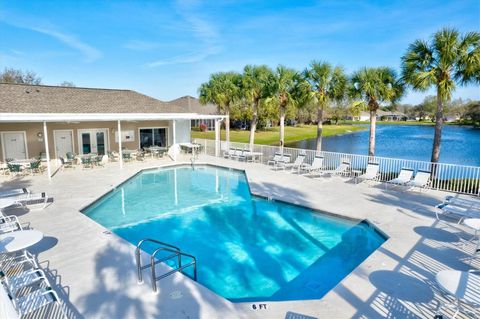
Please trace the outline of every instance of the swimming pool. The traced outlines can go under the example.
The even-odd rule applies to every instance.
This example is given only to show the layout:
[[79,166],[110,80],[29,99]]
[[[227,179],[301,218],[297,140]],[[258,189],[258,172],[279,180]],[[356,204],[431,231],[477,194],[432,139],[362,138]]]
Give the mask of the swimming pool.
[[185,252],[196,256],[198,268],[198,282],[220,295],[234,302],[249,301],[270,301],[320,299],[385,241],[385,237],[368,223],[343,219],[319,213],[303,207],[265,199],[251,195],[245,174],[240,171],[211,166],[176,166],[162,169],[142,171],[84,210],[85,214],[114,233],[135,245],[144,238],[152,238],[178,246]]

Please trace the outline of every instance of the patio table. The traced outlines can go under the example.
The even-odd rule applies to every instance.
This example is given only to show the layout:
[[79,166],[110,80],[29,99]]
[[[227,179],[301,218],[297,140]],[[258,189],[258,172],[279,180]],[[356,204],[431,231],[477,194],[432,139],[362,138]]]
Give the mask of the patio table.
[[29,167],[31,162],[37,161],[34,159],[16,159],[14,160],[9,162],[9,164],[15,165],[19,165],[23,167]]
[[9,253],[18,251],[23,250],[39,242],[44,236],[42,232],[35,230],[22,230],[1,234],[0,237],[0,253]]
[[[454,270],[444,270],[437,273],[436,278],[437,283],[443,290],[457,299],[465,302],[476,307],[480,306],[480,274],[477,272],[470,272]],[[458,305],[453,305],[458,311],[461,310],[457,308]]]
[[180,147],[186,149],[188,153],[194,152],[193,151],[198,149],[202,146],[201,144],[193,143],[179,143]]

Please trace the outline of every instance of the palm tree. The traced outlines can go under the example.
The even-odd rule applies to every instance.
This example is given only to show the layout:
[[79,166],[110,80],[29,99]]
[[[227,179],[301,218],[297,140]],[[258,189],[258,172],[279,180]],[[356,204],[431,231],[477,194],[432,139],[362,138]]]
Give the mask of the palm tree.
[[379,67],[377,68],[364,68],[354,73],[351,79],[351,96],[361,100],[354,103],[357,107],[361,105],[363,109],[368,109],[370,113],[370,125],[369,148],[368,152],[370,156],[374,156],[375,150],[375,141],[376,121],[377,111],[382,104],[395,102],[397,100],[403,95],[403,87],[398,79],[394,70],[387,67]]
[[276,69],[273,77],[272,88],[272,92],[274,95],[268,100],[272,100],[278,108],[280,115],[280,146],[283,147],[284,146],[285,116],[287,107],[291,106],[295,107],[298,103],[297,99],[298,89],[298,74],[295,70],[280,65]]
[[427,42],[422,40],[416,40],[411,44],[402,58],[402,78],[404,82],[412,86],[414,90],[425,91],[433,86],[436,90],[436,122],[431,162],[438,162],[440,154],[441,137],[443,122],[443,108],[446,101],[450,100],[452,93],[456,88],[457,84],[464,85],[471,83],[480,83],[480,32],[470,32],[460,36],[458,30],[446,28],[439,31],[433,35],[431,42]]
[[239,84],[241,78],[240,74],[233,72],[220,72],[211,75],[208,82],[201,84],[199,91],[199,99],[202,104],[212,103],[218,106],[219,113],[224,113],[227,117],[225,122],[226,138],[228,144],[230,140],[230,109],[233,103],[239,99]]
[[252,113],[252,118],[250,127],[249,146],[252,151],[254,144],[254,136],[256,129],[258,118],[258,110],[261,100],[267,98],[271,91],[272,75],[273,77],[272,71],[266,65],[256,66],[249,65],[245,66],[241,81],[241,94],[245,101],[251,107]]
[[327,62],[312,61],[310,68],[304,71],[304,76],[310,84],[309,96],[311,101],[317,106],[317,134],[316,147],[317,151],[321,151],[323,124],[324,111],[328,107],[331,100],[336,100],[338,101],[344,98],[347,84],[347,78],[342,67],[338,66],[334,67]]

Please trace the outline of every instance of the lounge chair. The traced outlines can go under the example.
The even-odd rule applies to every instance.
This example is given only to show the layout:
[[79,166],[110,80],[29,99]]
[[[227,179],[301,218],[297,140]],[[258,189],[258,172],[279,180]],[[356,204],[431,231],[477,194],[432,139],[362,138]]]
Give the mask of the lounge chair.
[[[455,318],[460,312],[464,312],[462,305],[462,303],[468,304],[474,308],[480,308],[480,274],[478,270],[470,271],[446,270],[442,270],[436,274],[436,281],[441,290],[447,294],[454,297],[455,302],[448,304],[441,302],[437,314],[441,316],[442,308],[449,308],[455,311],[455,312],[451,318]],[[468,317],[472,316],[472,318],[477,315],[471,313],[469,314],[465,313]]]
[[244,160],[246,162],[253,162],[254,160],[254,158],[250,151],[246,150],[244,150],[240,156],[239,155],[238,160]]
[[15,197],[20,198],[18,197],[27,198],[30,196],[30,190],[26,188],[16,188],[18,189],[13,189],[2,191],[0,191],[0,198],[11,197]]
[[377,163],[368,163],[365,173],[355,178],[355,183],[361,182],[366,181],[376,181],[378,180],[379,172],[379,164]]
[[410,189],[418,188],[420,192],[424,189],[426,189],[430,186],[431,182],[430,175],[431,177],[431,172],[429,171],[422,170],[418,170],[413,179],[405,184],[405,186],[410,187]]
[[234,156],[235,153],[235,149],[231,148],[229,150],[224,152],[223,155],[224,158],[232,158],[230,157]]
[[283,154],[280,160],[275,163],[274,168],[276,170],[281,169],[285,169],[285,165],[291,163],[291,155],[289,154]]
[[284,168],[286,169],[289,168],[293,171],[294,169],[298,169],[296,170],[300,171],[301,166],[304,164],[306,156],[306,154],[299,154],[293,163],[288,163],[284,164]]
[[233,155],[229,158],[236,160],[240,160],[241,157],[243,153],[243,150],[238,148],[239,149],[235,149]]
[[346,161],[342,161],[342,163],[334,169],[332,170],[323,170],[323,173],[331,175],[337,175],[335,176],[341,175],[345,175],[349,174],[350,170],[350,161],[344,160]]
[[446,204],[454,204],[452,205],[468,208],[475,208],[480,210],[480,199],[472,198],[462,198],[454,196],[446,196],[444,202]]
[[282,160],[282,154],[280,153],[275,153],[273,157],[272,157],[267,161],[267,165],[271,165],[275,166],[278,161]]
[[388,184],[400,185],[401,186],[405,185],[409,182],[410,182],[413,176],[414,170],[409,168],[402,168],[397,178],[395,178],[386,182],[385,184],[385,188],[387,188]]
[[310,164],[302,164],[300,170],[305,174],[309,174],[309,173],[321,171],[323,167],[324,157],[322,156],[317,155],[316,157],[315,155],[313,162]]
[[22,198],[8,197],[0,198],[0,211],[3,211],[3,209],[13,206],[25,206],[28,204],[25,202],[34,201],[42,201],[43,205],[42,209],[45,208],[48,202],[49,196],[45,193],[30,194],[27,198]]
[[439,215],[439,213],[445,215],[450,215],[448,214],[459,216],[458,224],[459,224],[466,218],[480,218],[480,209],[478,209],[470,207],[471,208],[462,207],[451,204],[442,203],[440,204],[435,206],[435,208],[437,208],[436,212],[435,212],[437,220],[440,220]]

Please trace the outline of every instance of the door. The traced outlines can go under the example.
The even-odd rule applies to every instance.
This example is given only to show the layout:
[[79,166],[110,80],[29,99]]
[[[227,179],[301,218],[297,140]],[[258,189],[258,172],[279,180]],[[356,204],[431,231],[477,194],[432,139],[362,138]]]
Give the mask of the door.
[[56,154],[57,157],[65,157],[67,152],[72,152],[73,154],[73,132],[69,130],[55,130],[54,133],[55,146]]
[[9,158],[16,159],[26,159],[27,157],[26,143],[25,132],[2,132],[2,140],[4,160]]
[[100,155],[105,155],[108,149],[107,138],[107,129],[85,129],[83,130],[78,130],[79,140],[79,152],[82,154],[96,153]]

